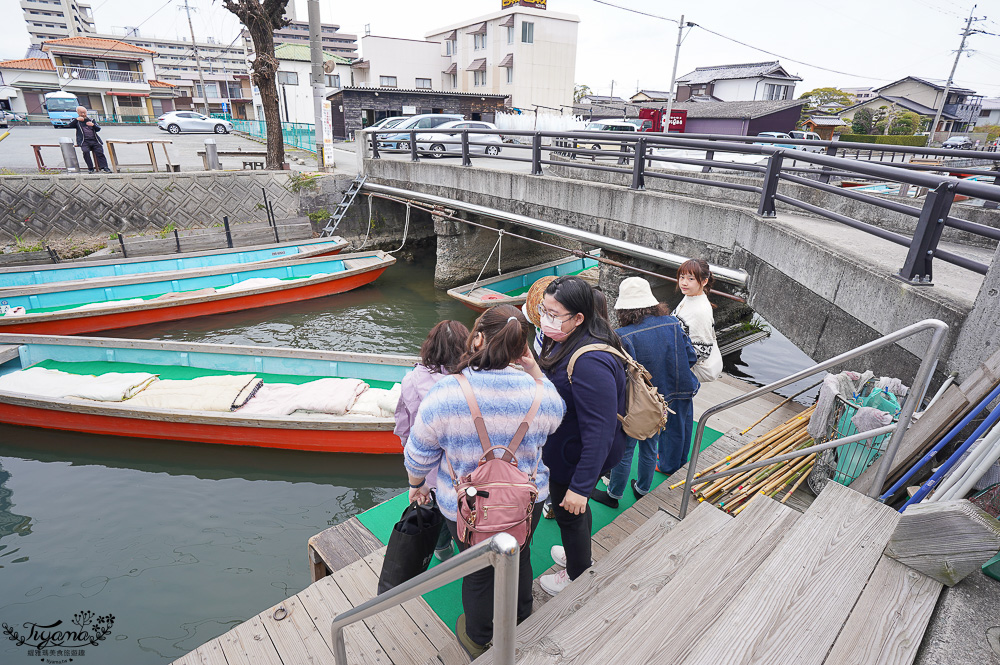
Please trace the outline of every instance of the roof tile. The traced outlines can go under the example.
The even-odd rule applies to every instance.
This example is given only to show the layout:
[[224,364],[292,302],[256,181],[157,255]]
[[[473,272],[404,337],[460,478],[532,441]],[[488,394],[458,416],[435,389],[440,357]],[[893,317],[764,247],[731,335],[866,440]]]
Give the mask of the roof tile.
[[52,46],[60,46],[89,49],[97,49],[105,51],[117,51],[133,53],[139,53],[156,54],[156,51],[136,46],[120,40],[114,40],[92,37],[68,37],[43,42],[41,47],[43,51],[51,50]]
[[45,71],[55,71],[55,67],[48,58],[29,58],[25,59],[11,60],[0,62],[0,68]]

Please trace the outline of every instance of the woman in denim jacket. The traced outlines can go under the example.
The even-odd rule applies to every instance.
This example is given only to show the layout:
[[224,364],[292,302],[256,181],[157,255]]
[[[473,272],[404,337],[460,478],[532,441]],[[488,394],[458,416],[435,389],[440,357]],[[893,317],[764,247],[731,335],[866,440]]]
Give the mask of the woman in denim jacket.
[[639,448],[638,478],[630,484],[637,499],[650,491],[655,469],[669,475],[681,467],[687,460],[693,426],[693,397],[701,386],[690,369],[697,361],[695,350],[678,320],[668,314],[669,308],[656,300],[647,281],[639,277],[629,277],[622,282],[615,308],[620,323],[625,324],[616,330],[626,351],[650,372],[653,382],[674,413],[670,414],[666,428],[659,434],[643,441],[628,440],[623,459],[612,471],[608,491],[595,490],[592,498],[616,509],[628,481],[635,449]]

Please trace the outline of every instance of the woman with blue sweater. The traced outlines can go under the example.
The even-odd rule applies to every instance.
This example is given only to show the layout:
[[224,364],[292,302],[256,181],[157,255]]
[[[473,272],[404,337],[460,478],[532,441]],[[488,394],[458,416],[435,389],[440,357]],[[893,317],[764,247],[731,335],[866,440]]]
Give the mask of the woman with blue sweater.
[[[516,452],[519,469],[531,475],[538,489],[538,503],[532,513],[531,528],[533,532],[541,515],[541,504],[549,495],[549,470],[539,457],[547,437],[557,429],[565,411],[564,403],[554,386],[544,378],[528,346],[534,329],[519,310],[509,305],[499,305],[488,310],[479,317],[468,339],[467,352],[457,368],[470,382],[492,444],[508,446],[533,403],[536,392],[536,379],[542,380],[544,394],[539,408]],[[456,522],[457,498],[447,462],[453,465],[456,477],[466,476],[476,468],[483,452],[467,400],[457,379],[452,375],[440,380],[429,390],[421,403],[404,448],[404,462],[409,478],[411,502],[426,503],[430,502],[428,476],[436,480],[438,505],[461,552],[469,547],[459,541]],[[493,570],[488,568],[464,577],[462,594],[465,613],[459,618],[456,633],[462,643],[474,658],[486,650],[493,638]],[[529,538],[520,554],[518,612],[519,623],[532,613],[532,574]],[[524,371],[510,366],[518,363]]]
[[639,451],[638,477],[630,484],[637,499],[650,491],[655,469],[659,468],[669,475],[685,464],[690,445],[693,416],[693,396],[701,386],[691,370],[697,359],[697,355],[679,320],[669,314],[669,309],[655,298],[647,281],[639,277],[629,277],[621,283],[615,309],[621,327],[616,330],[626,351],[650,372],[654,384],[674,412],[669,417],[666,428],[657,435],[641,441],[630,438],[621,461],[612,472],[607,491],[596,490],[592,498],[613,508],[617,508],[630,475],[633,456],[637,447]]
[[605,344],[622,351],[621,344],[607,320],[596,314],[593,288],[579,277],[565,276],[556,279],[547,287],[541,304],[538,308],[545,338],[538,363],[566,403],[566,415],[558,429],[549,437],[544,448],[543,459],[550,472],[550,494],[563,545],[552,547],[552,560],[566,568],[557,573],[540,577],[540,586],[553,596],[591,566],[591,540],[592,518],[588,500],[602,473],[616,466],[623,453],[626,438],[617,416],[625,413],[626,378],[622,362],[608,351],[590,351],[578,356],[570,383],[567,369],[575,351],[586,345]]

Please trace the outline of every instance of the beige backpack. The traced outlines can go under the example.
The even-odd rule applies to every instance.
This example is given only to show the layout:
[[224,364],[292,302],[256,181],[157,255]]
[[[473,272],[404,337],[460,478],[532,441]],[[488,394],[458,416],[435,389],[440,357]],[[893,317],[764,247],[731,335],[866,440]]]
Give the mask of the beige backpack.
[[618,414],[618,418],[626,434],[635,440],[644,440],[656,435],[665,428],[669,413],[674,413],[668,406],[666,401],[652,383],[650,373],[643,366],[628,355],[607,344],[590,344],[577,349],[571,357],[566,371],[571,385],[575,363],[582,354],[592,351],[605,351],[622,359],[626,364],[625,368],[627,383],[626,411],[625,415]]

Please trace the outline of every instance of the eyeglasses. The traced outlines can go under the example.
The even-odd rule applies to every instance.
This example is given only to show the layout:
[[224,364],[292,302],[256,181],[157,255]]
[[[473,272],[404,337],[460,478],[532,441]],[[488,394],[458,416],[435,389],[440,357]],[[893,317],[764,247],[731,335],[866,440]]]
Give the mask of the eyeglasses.
[[540,304],[537,307],[538,314],[541,318],[548,319],[552,321],[562,323],[564,322],[573,316],[572,314],[564,314],[566,315],[555,314],[547,310]]

